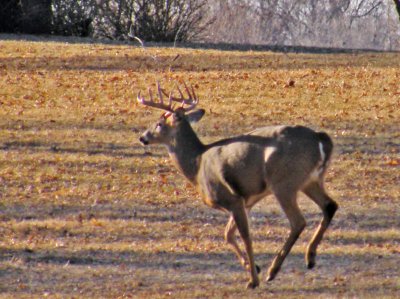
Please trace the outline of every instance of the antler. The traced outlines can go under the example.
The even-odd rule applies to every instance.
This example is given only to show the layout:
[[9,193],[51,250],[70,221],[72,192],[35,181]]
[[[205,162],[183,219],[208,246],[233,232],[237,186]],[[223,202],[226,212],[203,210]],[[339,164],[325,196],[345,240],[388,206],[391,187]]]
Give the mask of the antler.
[[149,101],[145,100],[145,98],[144,97],[140,95],[140,90],[137,97],[138,102],[146,106],[152,107],[160,109],[173,113],[174,111],[172,104],[171,94],[169,97],[169,103],[168,105],[164,103],[163,98],[163,92],[165,95],[165,91],[162,90],[160,86],[159,82],[157,82],[157,87],[160,100],[159,102],[154,102],[152,92],[150,88],[148,88],[150,99]]
[[[181,103],[181,108],[183,108],[184,110],[186,112],[191,110],[195,108],[198,104],[199,100],[192,85],[191,86],[191,91],[188,87],[184,81],[183,83],[186,91],[189,97],[190,98],[185,98],[179,86],[177,86],[178,91],[180,95],[180,97],[179,98],[175,97],[172,96],[172,92],[169,96],[170,100]],[[164,95],[168,95],[167,94],[162,88],[161,90]],[[184,105],[189,105],[188,107],[184,108]]]
[[[177,87],[180,97],[173,97],[172,92],[168,93],[162,89],[159,82],[157,82],[157,87],[159,98],[159,102],[155,102],[150,88],[148,89],[149,91],[150,100],[145,100],[145,98],[138,93],[137,100],[142,104],[146,106],[152,107],[164,110],[168,112],[173,113],[175,110],[173,106],[172,101],[182,103],[180,108],[187,112],[195,108],[199,101],[198,97],[195,93],[193,86],[191,86],[191,91],[188,87],[184,81],[184,86],[187,93],[189,97],[185,98],[182,92],[179,87]],[[163,95],[167,96],[169,100],[169,104],[168,105],[164,103]],[[188,107],[184,107],[185,105],[189,105]]]

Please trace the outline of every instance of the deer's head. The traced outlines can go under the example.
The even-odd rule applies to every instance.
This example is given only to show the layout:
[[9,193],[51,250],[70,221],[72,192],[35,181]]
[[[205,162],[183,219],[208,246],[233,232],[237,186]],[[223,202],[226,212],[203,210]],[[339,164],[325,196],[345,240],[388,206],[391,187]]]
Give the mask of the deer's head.
[[[159,98],[158,102],[154,101],[151,90],[149,88],[149,100],[147,100],[139,94],[137,98],[140,103],[146,106],[157,108],[165,111],[161,116],[158,121],[143,133],[139,139],[139,140],[143,145],[154,144],[162,144],[169,145],[175,141],[179,132],[185,134],[191,123],[199,121],[206,112],[202,109],[194,109],[198,103],[198,99],[194,91],[194,88],[189,89],[185,83],[185,89],[189,97],[185,98],[181,90],[177,87],[180,97],[174,97],[172,93],[168,94],[160,87],[159,83],[157,83]],[[174,108],[173,102],[177,102],[181,104],[178,108]],[[168,104],[164,102],[163,96],[168,96]]]

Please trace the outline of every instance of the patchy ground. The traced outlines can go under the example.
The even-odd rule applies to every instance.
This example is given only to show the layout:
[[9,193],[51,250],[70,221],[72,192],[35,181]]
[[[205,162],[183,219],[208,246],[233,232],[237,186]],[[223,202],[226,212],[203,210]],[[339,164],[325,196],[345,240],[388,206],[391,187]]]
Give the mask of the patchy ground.
[[[140,48],[117,45],[87,44],[68,44],[57,42],[0,41],[0,297],[23,298],[63,297],[230,298],[342,297],[371,298],[400,296],[400,62],[397,53],[294,54],[162,48]],[[137,142],[138,135],[158,117],[158,113],[137,105],[135,100],[137,92],[154,86],[157,79],[170,89],[183,80],[193,84],[208,115],[195,127],[204,141],[212,141],[269,124],[301,124],[328,132],[334,139],[336,150],[327,178],[327,188],[341,207],[320,247],[316,269],[306,270],[303,257],[306,245],[321,218],[319,210],[303,196],[298,199],[308,221],[307,228],[286,260],[277,278],[253,291],[243,290],[248,277],[223,241],[223,232],[227,216],[203,206],[197,194],[172,167],[163,148],[155,147],[145,150]],[[273,197],[260,203],[250,215],[257,262],[262,266],[262,278],[288,232],[288,224]]]

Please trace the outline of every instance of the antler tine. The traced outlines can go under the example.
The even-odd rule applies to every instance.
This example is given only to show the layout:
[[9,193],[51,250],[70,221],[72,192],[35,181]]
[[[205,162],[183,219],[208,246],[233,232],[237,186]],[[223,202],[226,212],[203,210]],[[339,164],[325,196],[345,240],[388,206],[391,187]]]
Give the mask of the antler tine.
[[195,92],[195,90],[193,86],[191,85],[193,97],[196,102],[197,104],[199,100]]
[[161,88],[159,81],[157,81],[157,86],[158,92],[160,99],[160,103],[163,103],[163,90]]
[[178,102],[181,103],[185,101],[187,101],[184,97],[182,93],[179,88],[180,87],[177,87],[178,91],[179,92],[181,97],[179,98],[174,97],[172,96],[173,92],[170,92],[169,94],[163,89],[162,88],[160,89],[164,96],[166,96],[172,101]]
[[[199,101],[196,94],[195,93],[194,88],[191,84],[191,91],[189,88],[184,81],[184,85],[185,89],[189,96],[190,104],[189,106],[183,109],[186,111],[186,112],[194,109],[197,105]],[[189,103],[186,102],[186,99],[184,102],[185,104],[189,104]],[[180,90],[180,92],[182,96],[182,92]]]
[[[176,87],[179,93],[180,97],[172,97],[171,100],[177,102],[182,103],[182,109],[184,105],[189,105],[189,107],[184,108],[185,111],[189,111],[193,109],[198,103],[198,98],[193,87],[192,84],[190,89],[185,82],[183,82],[185,90],[189,97],[187,98],[186,99],[182,91],[179,86]],[[167,94],[163,89],[162,91],[166,96]]]
[[[180,103],[191,104],[193,101],[193,97],[189,90],[188,92],[189,96],[188,100],[187,98],[186,100],[179,86],[176,87],[180,95],[180,97],[179,98],[175,97],[172,97],[172,101],[178,102]],[[171,93],[169,94],[163,89],[162,88],[160,89],[164,96],[170,97],[171,95]],[[188,90],[185,86],[185,88],[187,92]],[[194,95],[193,91],[192,92]],[[185,85],[186,87],[186,84]],[[193,87],[192,88],[193,90]]]
[[[152,92],[149,87],[149,94],[150,100],[146,101],[144,97],[140,95],[139,91],[137,99],[143,105],[160,109],[165,110],[169,112],[174,112],[174,110],[172,102],[178,102],[182,104],[182,108],[186,112],[191,110],[195,108],[199,101],[192,85],[191,86],[191,90],[184,81],[184,86],[187,93],[189,97],[185,98],[183,93],[178,85],[177,87],[180,97],[178,98],[173,96],[173,92],[168,93],[163,89],[162,89],[160,84],[157,80],[157,87],[159,98],[159,102],[154,101]],[[164,96],[168,97],[169,101],[168,106],[164,102]],[[188,105],[188,108],[183,106]]]
[[148,88],[149,94],[149,100],[146,100],[142,95],[141,97],[140,90],[137,97],[138,102],[146,106],[157,108],[163,110],[170,112],[174,112],[171,99],[169,101],[169,105],[164,104],[160,90],[162,90],[158,82],[157,84],[158,88],[160,97],[160,102],[156,102],[154,101],[152,92],[150,88]]
[[[193,97],[190,91],[190,90],[187,85],[186,82],[183,82],[185,89],[188,94],[190,99],[194,98]],[[193,90],[193,87],[192,88]]]
[[181,97],[181,100],[184,101],[184,96],[180,88],[179,87],[178,85],[177,88],[177,89]]

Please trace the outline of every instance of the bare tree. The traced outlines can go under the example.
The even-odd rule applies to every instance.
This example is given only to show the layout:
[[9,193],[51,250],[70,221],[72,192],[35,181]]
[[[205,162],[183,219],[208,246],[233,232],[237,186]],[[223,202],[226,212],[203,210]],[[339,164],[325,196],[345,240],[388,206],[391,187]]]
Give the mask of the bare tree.
[[132,14],[132,10],[131,8],[134,2],[133,0],[118,0],[112,1],[100,0],[96,0],[96,12],[94,22],[94,33],[95,37],[103,37],[111,39],[122,39],[126,38],[129,31],[129,24]]
[[166,42],[195,40],[202,34],[210,23],[211,19],[207,19],[208,0],[123,0],[109,1],[97,0],[98,11],[96,21],[97,35],[115,39],[126,39],[130,33],[143,39],[149,41],[162,41]]
[[207,22],[204,23],[205,12],[207,0],[186,0],[164,1],[154,1],[142,0],[137,2],[137,5],[134,10],[134,16],[132,26],[135,35],[142,36],[146,39],[157,41],[181,41],[194,40],[205,30]]
[[382,6],[382,1],[378,0],[369,1],[365,0],[357,0],[359,1],[355,1],[350,13],[350,25],[352,24],[355,19],[363,18],[364,17],[374,14],[378,9],[378,8]]
[[211,14],[215,16],[215,22],[210,26],[212,30],[208,30],[207,35],[203,36],[204,40],[213,42],[216,41],[227,43],[238,43],[243,44],[256,43],[256,37],[260,35],[259,27],[256,21],[258,17],[255,13],[255,8],[249,0],[220,0],[213,3],[210,8]]
[[[382,0],[329,0],[325,1],[311,0],[219,0],[213,5],[213,9],[218,15],[217,21],[210,29],[210,35],[211,41],[229,42],[234,41],[256,44],[313,46],[322,47],[396,49],[400,47],[400,34],[399,27],[393,24],[394,13],[393,6]],[[400,0],[395,0],[396,5]]]
[[89,36],[91,33],[91,25],[93,20],[95,16],[96,6],[95,0],[82,0],[78,1],[70,0],[52,0],[53,16],[53,21],[52,28],[53,33],[58,34],[64,35],[85,36]]
[[381,15],[383,13],[379,9],[382,5],[382,1],[378,0],[339,0],[319,1],[315,0],[307,1],[275,0],[259,0],[259,13],[264,33],[264,38],[271,43],[278,44],[297,44],[301,42],[310,45],[345,46],[353,37],[348,37],[349,29],[353,23],[360,19],[366,18],[375,14]]

